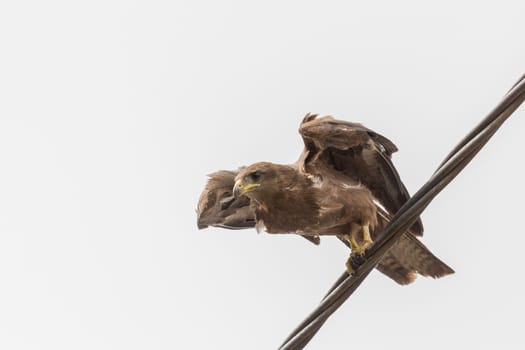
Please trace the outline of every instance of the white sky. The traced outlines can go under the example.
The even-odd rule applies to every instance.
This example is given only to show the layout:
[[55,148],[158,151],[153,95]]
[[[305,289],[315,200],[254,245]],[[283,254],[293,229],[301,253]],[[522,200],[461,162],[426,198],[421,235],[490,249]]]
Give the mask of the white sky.
[[[143,1],[5,1],[0,4],[0,349],[273,349],[311,311],[343,269],[347,252],[335,239],[325,238],[318,248],[295,236],[272,236],[249,231],[197,230],[194,210],[207,173],[263,160],[288,163],[296,159],[303,145],[296,129],[305,112],[316,112],[362,123],[392,139],[400,149],[393,159],[411,193],[422,185],[455,143],[478,122],[525,71],[525,2],[442,2],[432,7],[417,1],[349,2]],[[400,287],[376,271],[353,296],[326,324],[307,349],[390,348],[396,349],[489,348],[522,349],[525,312],[522,249],[525,242],[522,227],[525,113],[522,106],[465,171],[435,201],[424,214],[426,245],[457,271],[455,275],[439,280],[419,278],[410,287]]]

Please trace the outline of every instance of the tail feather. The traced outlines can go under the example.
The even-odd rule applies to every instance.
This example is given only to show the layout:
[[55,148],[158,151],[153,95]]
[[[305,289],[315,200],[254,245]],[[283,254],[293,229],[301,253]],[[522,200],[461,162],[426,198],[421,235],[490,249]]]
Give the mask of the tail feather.
[[409,232],[406,232],[400,239],[391,249],[390,252],[398,261],[402,265],[406,268],[416,272],[423,276],[438,278],[454,273],[454,270],[447,265],[433,254],[425,245]]
[[[410,231],[406,231],[401,237],[390,249],[377,266],[377,269],[400,284],[409,284],[415,279],[416,273],[428,277],[439,278],[453,273],[455,271],[437,257],[416,237]],[[380,210],[379,220],[379,224],[382,228],[389,222],[390,216]]]
[[376,268],[381,272],[395,281],[399,284],[404,285],[412,283],[415,279],[417,274],[412,270],[406,268],[398,263],[398,260],[388,251]]

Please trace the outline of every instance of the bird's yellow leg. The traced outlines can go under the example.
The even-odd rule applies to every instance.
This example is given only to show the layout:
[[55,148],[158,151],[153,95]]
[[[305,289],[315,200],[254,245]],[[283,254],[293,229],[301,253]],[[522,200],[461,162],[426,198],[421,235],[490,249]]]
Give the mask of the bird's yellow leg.
[[345,237],[347,241],[350,245],[352,252],[359,250],[360,246],[356,238],[358,233],[359,233],[360,227],[359,225],[352,223],[350,227],[350,231]]
[[346,265],[347,271],[351,276],[354,272],[354,270],[352,262],[356,260],[356,256],[360,256],[364,252],[358,242],[356,238],[357,234],[359,233],[360,227],[359,225],[353,223],[351,224],[350,233],[346,237],[347,241],[350,243],[351,251],[350,257],[347,260]]
[[370,233],[369,226],[370,228],[369,224],[367,224],[362,226],[363,236],[363,240],[364,242],[362,246],[363,250],[363,251],[369,248],[373,243]]
[[[354,274],[354,266],[357,265],[358,266],[365,261],[364,260],[365,251],[373,244],[370,233],[370,228],[369,224],[362,225],[352,224],[351,227],[351,232],[347,236],[347,240],[350,244],[352,253],[346,263],[347,272],[350,274]],[[356,237],[360,230],[362,230],[363,238],[363,243],[359,244]]]
[[[369,226],[370,225],[366,224],[361,226],[356,224],[352,224],[350,234],[347,235],[347,240],[351,246],[352,253],[363,254],[367,248],[369,248],[373,243],[370,233]],[[360,230],[362,230],[363,235],[362,244],[360,244],[356,238]]]
[[347,237],[347,240],[350,244],[352,252],[358,250],[359,248],[359,244],[357,241],[355,236],[356,232],[352,231]]

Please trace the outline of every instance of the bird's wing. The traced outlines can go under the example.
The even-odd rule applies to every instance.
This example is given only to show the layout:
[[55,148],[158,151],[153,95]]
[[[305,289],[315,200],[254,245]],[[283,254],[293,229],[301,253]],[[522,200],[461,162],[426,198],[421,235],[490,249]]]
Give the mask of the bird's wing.
[[[301,124],[299,131],[304,141],[305,148],[296,165],[303,171],[317,175],[334,174],[340,179],[343,174],[351,183],[360,183],[366,186],[383,207],[391,214],[395,214],[410,196],[391,160],[391,154],[397,151],[397,147],[387,138],[367,128],[360,124],[337,120],[329,116],[319,118],[314,114],[307,114]],[[419,218],[411,228],[415,235],[423,235],[423,225]]]
[[[209,175],[209,179],[203,191],[200,196],[197,209],[197,224],[199,229],[203,229],[211,226],[229,229],[242,229],[255,227],[256,223],[255,213],[250,206],[250,199],[244,196],[234,197],[232,192],[236,175],[239,171],[231,171],[221,170]],[[302,236],[306,239],[315,244],[319,244],[320,240],[318,236]]]
[[200,196],[197,209],[197,223],[200,230],[210,226],[220,227],[230,229],[237,229],[250,228],[255,226],[255,216],[249,205],[251,201],[247,198],[242,196],[237,198],[234,197],[232,191],[234,184],[234,180],[237,172],[221,170],[209,175],[208,181],[203,191]]

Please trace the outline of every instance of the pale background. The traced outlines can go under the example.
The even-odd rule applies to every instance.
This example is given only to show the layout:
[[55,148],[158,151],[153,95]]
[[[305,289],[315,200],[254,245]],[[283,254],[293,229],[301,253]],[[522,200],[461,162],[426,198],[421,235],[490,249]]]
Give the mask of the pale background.
[[[430,6],[418,1],[349,2],[143,1],[2,1],[0,13],[0,349],[274,349],[314,307],[344,267],[347,251],[334,239],[326,238],[318,248],[295,236],[257,235],[255,231],[197,230],[195,207],[207,173],[263,160],[286,163],[294,161],[303,147],[296,128],[305,112],[316,112],[362,123],[392,139],[401,150],[393,159],[411,193],[426,181],[452,146],[495,106],[505,92],[525,72],[524,1],[509,2],[451,1]],[[523,349],[523,328],[525,311],[522,248],[524,244],[523,203],[525,110],[522,106],[471,164],[435,201],[424,214],[426,244],[457,271],[455,275],[439,280],[419,278],[410,287],[401,287],[375,271],[352,298],[326,324],[308,349],[398,349],[487,348]]]

